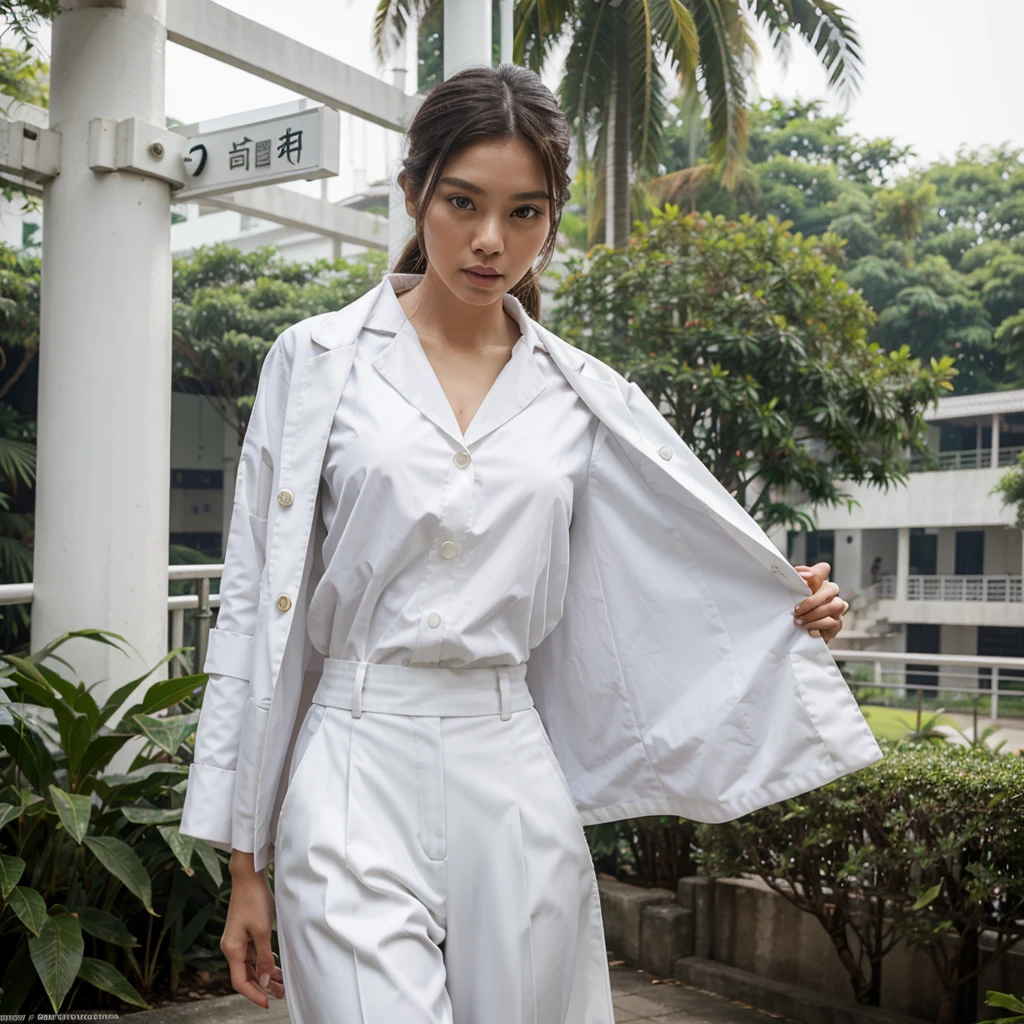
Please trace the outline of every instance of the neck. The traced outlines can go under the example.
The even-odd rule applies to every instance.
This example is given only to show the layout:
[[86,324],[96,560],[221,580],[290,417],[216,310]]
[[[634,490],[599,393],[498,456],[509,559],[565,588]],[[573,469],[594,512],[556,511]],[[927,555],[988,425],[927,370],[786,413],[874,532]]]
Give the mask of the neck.
[[442,341],[448,348],[475,351],[493,344],[507,348],[519,335],[518,323],[504,309],[502,295],[484,306],[462,302],[428,267],[421,280],[412,288],[400,293],[398,299],[411,323],[420,336]]

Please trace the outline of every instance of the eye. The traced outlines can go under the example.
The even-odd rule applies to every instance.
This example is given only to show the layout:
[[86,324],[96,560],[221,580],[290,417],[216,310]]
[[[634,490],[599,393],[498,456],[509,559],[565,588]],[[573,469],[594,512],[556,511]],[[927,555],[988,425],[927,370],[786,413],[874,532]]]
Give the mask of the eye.
[[[454,205],[457,200],[465,200],[471,204],[472,202],[469,198],[463,195],[455,195],[447,197],[446,201]],[[468,210],[470,207],[455,206],[456,209],[461,210]]]
[[515,218],[523,220],[535,219],[536,216],[542,216],[542,211],[534,206],[523,206],[516,209],[514,214],[524,210],[527,211],[532,211],[533,216]]

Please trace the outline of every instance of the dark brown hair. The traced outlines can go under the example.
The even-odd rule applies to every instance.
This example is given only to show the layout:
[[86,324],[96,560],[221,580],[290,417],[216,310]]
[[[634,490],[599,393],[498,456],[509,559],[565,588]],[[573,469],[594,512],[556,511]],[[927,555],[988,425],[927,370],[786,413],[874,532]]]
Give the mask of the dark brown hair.
[[422,221],[448,159],[462,147],[486,139],[518,139],[532,146],[544,165],[548,191],[552,194],[550,229],[541,252],[541,263],[508,290],[518,299],[531,317],[539,319],[540,303],[539,277],[552,258],[562,210],[569,197],[570,128],[555,96],[532,70],[513,64],[503,64],[496,68],[481,65],[468,67],[435,86],[422,102],[406,132],[406,152],[397,181],[412,197],[421,197],[416,210],[416,233],[403,248],[393,272],[425,274],[427,263]]

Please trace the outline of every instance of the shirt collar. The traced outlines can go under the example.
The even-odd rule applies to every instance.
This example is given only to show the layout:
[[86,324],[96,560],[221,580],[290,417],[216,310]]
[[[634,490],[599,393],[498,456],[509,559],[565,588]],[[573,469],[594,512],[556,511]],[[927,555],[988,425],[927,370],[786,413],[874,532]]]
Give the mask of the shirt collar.
[[[407,318],[396,294],[414,286],[423,278],[424,274],[406,273],[389,273],[384,275],[379,297],[364,324],[364,328],[394,335],[400,330]],[[546,347],[533,326],[533,321],[517,297],[507,292],[503,296],[504,310],[515,319],[519,326],[521,333],[529,343],[531,352],[537,350],[546,351]]]

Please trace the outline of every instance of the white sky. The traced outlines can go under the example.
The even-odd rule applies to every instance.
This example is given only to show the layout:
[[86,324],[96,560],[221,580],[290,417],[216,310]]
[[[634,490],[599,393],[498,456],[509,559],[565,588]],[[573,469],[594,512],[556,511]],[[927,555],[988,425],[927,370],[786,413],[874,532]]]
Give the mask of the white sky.
[[[913,145],[922,160],[952,157],[959,142],[975,146],[1008,142],[1024,149],[1024,62],[1019,59],[1019,44],[1024,35],[1024,0],[976,0],[966,8],[960,0],[846,0],[842,5],[859,31],[864,62],[863,87],[848,109],[853,129],[868,137],[891,135],[900,143]],[[371,57],[370,36],[375,0],[220,0],[226,6],[372,74],[381,74]],[[187,123],[294,99],[289,91],[173,44],[168,47],[166,113]],[[838,98],[827,93],[826,77],[810,47],[795,40],[789,68],[784,70],[765,40],[753,93],[826,98],[831,108],[839,110]],[[396,135],[343,115],[342,139],[358,165],[365,162],[369,180],[385,176],[387,160],[397,155]],[[339,198],[353,190],[353,174],[343,165],[342,174],[327,185],[330,198]],[[553,88],[559,68],[547,69],[544,80]],[[390,153],[385,150],[385,137],[391,136]],[[49,50],[45,32],[40,41]]]

